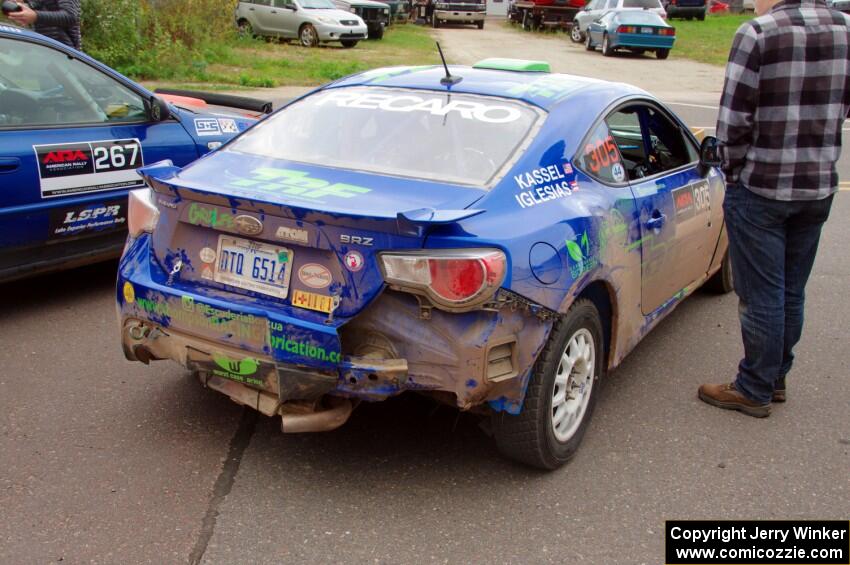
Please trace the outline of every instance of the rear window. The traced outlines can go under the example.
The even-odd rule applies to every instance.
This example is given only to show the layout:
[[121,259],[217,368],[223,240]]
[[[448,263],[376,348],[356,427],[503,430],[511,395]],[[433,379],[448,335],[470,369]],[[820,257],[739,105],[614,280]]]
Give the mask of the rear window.
[[352,87],[327,90],[308,97],[267,118],[229,145],[227,150],[304,163],[481,187],[490,184],[497,175],[511,163],[540,120],[542,112],[520,102],[501,98],[416,90],[367,87]]
[[633,12],[629,13],[623,12],[619,14],[619,21],[626,23],[633,23],[648,24],[662,26],[667,26],[666,22],[653,12]]
[[660,0],[623,0],[623,7],[626,8],[662,8]]

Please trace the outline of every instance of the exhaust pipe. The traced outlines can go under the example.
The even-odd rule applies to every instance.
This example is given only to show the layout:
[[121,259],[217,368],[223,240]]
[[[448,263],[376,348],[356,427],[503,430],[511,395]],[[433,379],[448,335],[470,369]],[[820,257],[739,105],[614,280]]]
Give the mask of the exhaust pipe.
[[329,396],[325,398],[330,407],[324,410],[304,413],[281,413],[281,428],[283,433],[321,432],[334,430],[344,424],[349,418],[353,410],[354,406],[350,399]]

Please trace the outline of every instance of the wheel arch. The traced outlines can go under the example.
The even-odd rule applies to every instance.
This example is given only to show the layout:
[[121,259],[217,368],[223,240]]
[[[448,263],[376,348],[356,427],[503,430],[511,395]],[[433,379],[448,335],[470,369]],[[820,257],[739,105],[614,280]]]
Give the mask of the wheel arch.
[[602,323],[605,360],[604,367],[609,368],[611,358],[612,346],[616,344],[617,333],[616,328],[616,321],[618,313],[618,308],[615,291],[609,282],[603,279],[598,279],[589,283],[577,294],[572,302],[584,298],[590,300],[597,309]]

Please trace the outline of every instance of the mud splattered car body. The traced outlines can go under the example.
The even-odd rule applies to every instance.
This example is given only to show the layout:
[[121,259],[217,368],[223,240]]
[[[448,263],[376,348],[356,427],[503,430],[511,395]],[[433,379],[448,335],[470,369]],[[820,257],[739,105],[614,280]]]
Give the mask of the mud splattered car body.
[[[284,431],[326,431],[343,423],[357,401],[379,401],[408,390],[430,394],[463,409],[492,413],[500,445],[507,454],[539,466],[556,467],[572,455],[593,407],[587,401],[594,381],[618,363],[665,313],[722,267],[725,250],[721,205],[724,189],[719,172],[699,162],[697,142],[677,118],[647,93],[626,85],[546,73],[497,70],[485,63],[478,68],[451,67],[462,81],[446,85],[442,68],[388,68],[342,79],[290,104],[214,153],[182,169],[165,162],[140,171],[152,190],[135,192],[131,198],[130,237],[120,265],[117,294],[124,351],[129,360],[172,359],[197,372],[202,382],[268,415],[282,414]],[[571,449],[541,459],[519,453],[511,426],[529,414],[529,390],[539,386],[542,358],[564,344],[553,342],[579,307],[592,313],[598,324],[569,343],[584,344],[587,383],[571,383],[566,398],[583,402],[572,433],[552,436]],[[564,400],[564,362],[555,368],[554,401]],[[687,161],[662,171],[662,164],[683,151]],[[619,111],[629,123],[606,125]],[[544,420],[537,439],[549,442]],[[550,396],[546,410],[558,412]]]

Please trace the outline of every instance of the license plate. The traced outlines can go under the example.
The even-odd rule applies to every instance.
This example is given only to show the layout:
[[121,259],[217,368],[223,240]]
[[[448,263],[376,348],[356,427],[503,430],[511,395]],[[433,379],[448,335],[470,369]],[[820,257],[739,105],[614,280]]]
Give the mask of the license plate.
[[291,301],[292,305],[303,308],[317,311],[325,313],[331,313],[335,308],[334,301],[334,297],[299,290],[295,290]]
[[653,34],[654,32],[654,28],[650,27],[642,27],[641,29],[641,33],[644,34]]
[[218,248],[213,280],[217,282],[248,290],[286,299],[288,293],[293,255],[292,251],[286,248],[221,234],[218,243]]

